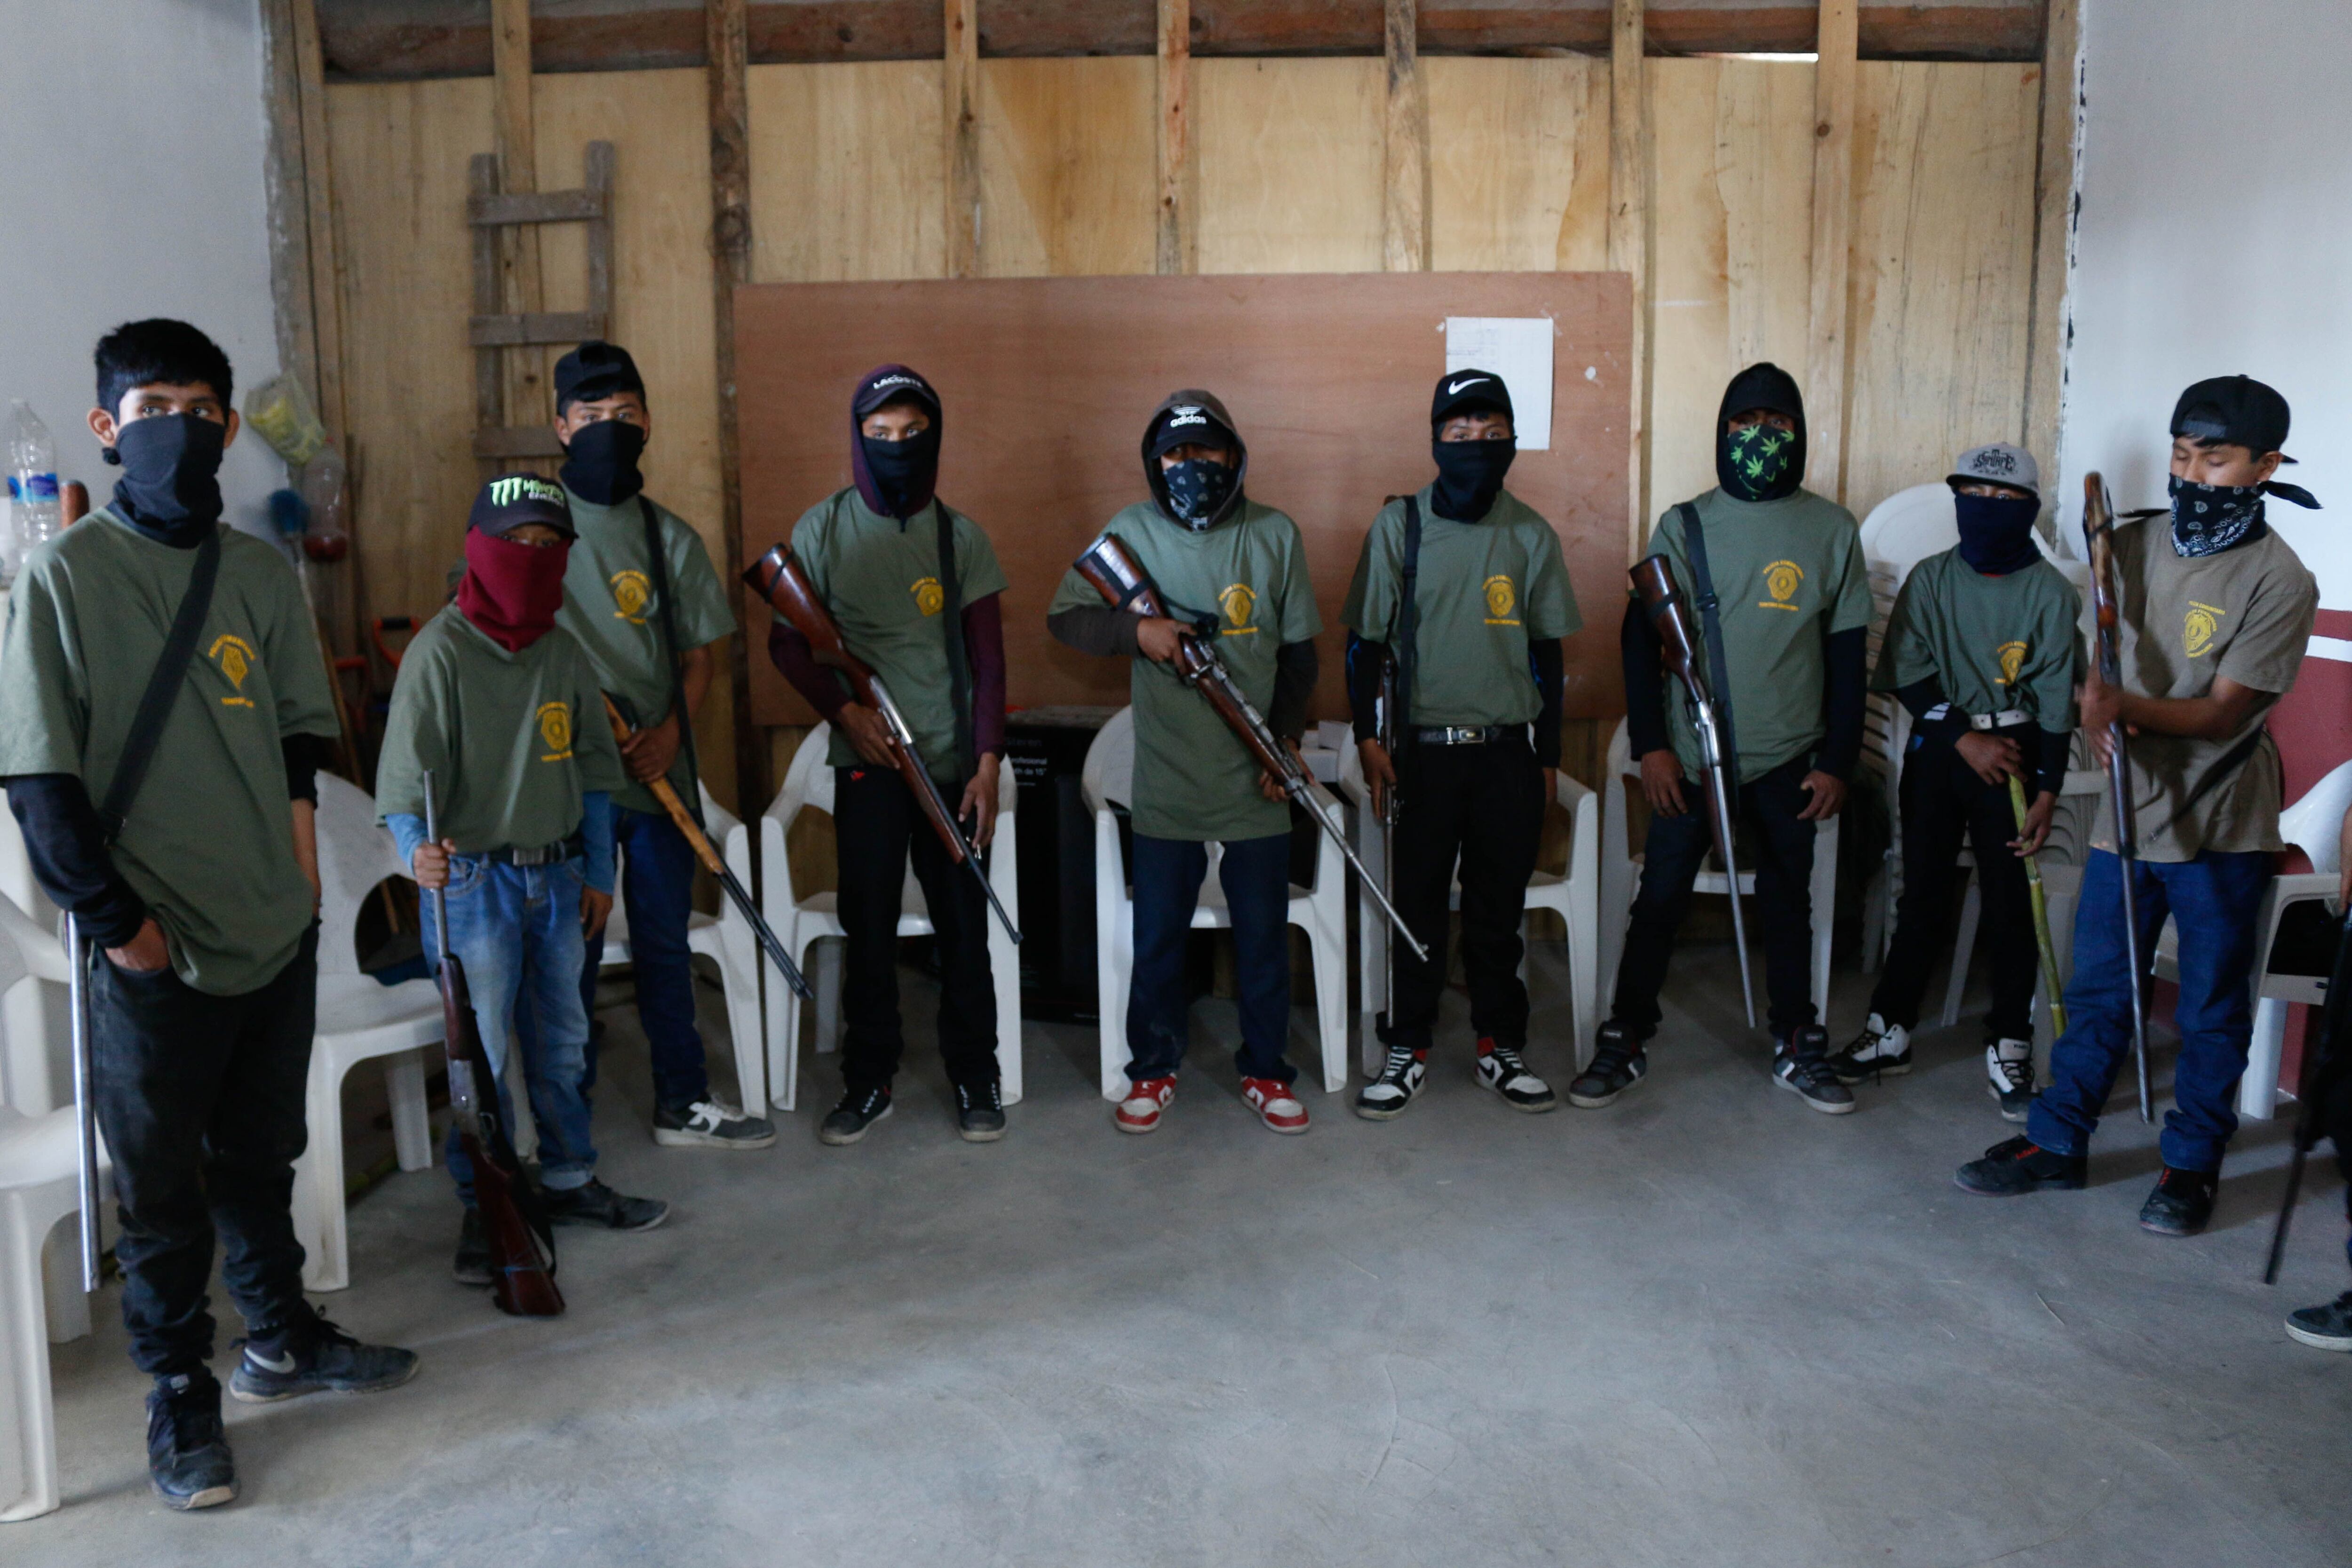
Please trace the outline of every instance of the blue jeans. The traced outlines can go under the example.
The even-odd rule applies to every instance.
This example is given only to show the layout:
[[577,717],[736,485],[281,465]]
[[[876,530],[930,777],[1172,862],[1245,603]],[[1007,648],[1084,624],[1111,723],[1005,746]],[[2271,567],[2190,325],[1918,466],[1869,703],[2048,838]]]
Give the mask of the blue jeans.
[[[2247,1064],[2252,1026],[2252,980],[2259,906],[2273,874],[2273,857],[2266,852],[2206,853],[2184,863],[2134,862],[2132,872],[2141,952],[2146,963],[2168,913],[2179,931],[2179,994],[2175,1015],[2181,1042],[2160,1148],[2166,1165],[2190,1172],[2216,1173],[2237,1123],[2231,1100]],[[2129,973],[2120,912],[2123,863],[2115,854],[2094,850],[2084,871],[2077,910],[2072,977],[2064,994],[2069,1028],[2052,1047],[2049,1084],[2032,1105],[2027,1133],[2034,1142],[2059,1154],[2083,1154],[2132,1047]]]
[[[580,910],[585,863],[578,858],[552,866],[520,867],[475,856],[453,855],[446,895],[450,948],[463,967],[487,1057],[498,1080],[502,1113],[514,1125],[505,1074],[509,1024],[530,1018],[535,1027],[517,1028],[538,1138],[542,1185],[559,1191],[585,1185],[595,1163],[585,1091],[587,1022],[578,984],[583,952]],[[453,1124],[446,1146],[446,1163],[465,1203],[472,1204],[471,1172]],[[439,940],[432,897],[422,899],[425,951],[437,961]]]
[[[667,816],[614,807],[614,846],[623,858],[620,896],[625,906],[638,1015],[648,1043],[656,1104],[681,1110],[710,1097],[704,1043],[697,1027],[691,958],[688,937],[696,861],[692,847]],[[585,942],[580,989],[584,1016],[593,1016],[595,990],[604,946],[602,933]],[[593,1040],[587,1048],[583,1091],[593,1089],[597,1077],[597,1051]],[[528,1026],[518,1017],[518,1031],[528,1036]]]
[[[1133,836],[1134,950],[1127,1024],[1131,1058],[1126,1072],[1136,1082],[1176,1073],[1188,1043],[1190,998],[1185,972],[1187,937],[1208,861],[1205,843],[1153,838],[1139,833]],[[1243,1042],[1235,1061],[1242,1075],[1290,1083],[1297,1074],[1284,1058],[1291,1007],[1287,920],[1289,835],[1281,834],[1225,844],[1219,874],[1232,919]]]

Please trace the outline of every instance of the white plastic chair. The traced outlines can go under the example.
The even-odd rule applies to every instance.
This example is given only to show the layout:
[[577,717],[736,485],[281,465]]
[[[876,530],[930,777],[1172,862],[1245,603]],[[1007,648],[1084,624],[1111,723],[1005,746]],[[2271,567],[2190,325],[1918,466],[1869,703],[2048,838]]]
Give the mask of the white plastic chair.
[[[1566,929],[1571,1012],[1571,1053],[1579,1071],[1589,1061],[1599,1017],[1600,802],[1595,792],[1559,771],[1555,799],[1570,817],[1570,853],[1565,872],[1535,871],[1525,897],[1527,912],[1548,908],[1559,915]],[[1387,922],[1368,891],[1360,894],[1358,928],[1361,942],[1360,1006],[1364,1016],[1360,1061],[1368,1078],[1381,1070],[1382,1050],[1370,1020],[1390,1006],[1388,975],[1382,958]],[[1371,815],[1359,753],[1351,740],[1339,752],[1338,790],[1356,815],[1359,856],[1374,878],[1385,875],[1378,822]],[[1459,908],[1458,878],[1451,903]],[[1523,920],[1521,931],[1524,944],[1530,923]],[[1522,978],[1528,968],[1523,949]]]
[[[1640,768],[1631,756],[1627,726],[1622,719],[1615,728],[1609,749],[1601,837],[1601,961],[1598,972],[1603,984],[1612,986],[1623,952],[1642,860],[1629,835],[1631,819],[1624,782],[1640,780]],[[1818,822],[1810,888],[1812,950],[1810,994],[1821,1026],[1827,1028],[1832,935],[1833,931],[1840,818]],[[1696,893],[1727,894],[1729,882],[1722,869],[1703,869],[1693,884]],[[1739,872],[1740,895],[1751,900],[1743,909],[1755,931],[1754,869],[1751,865]],[[1761,992],[1763,977],[1760,963],[1755,966],[1755,978]],[[1759,994],[1759,1016],[1765,999]],[[1704,809],[1699,802],[1692,801],[1693,809]]]
[[[820,722],[799,744],[781,791],[762,816],[762,913],[816,991],[815,1047],[821,1054],[835,1049],[839,1037],[844,931],[835,890],[801,893],[794,888],[786,844],[791,825],[804,808],[834,813],[835,773],[827,761],[831,727]],[[1019,955],[992,911],[984,911],[998,1021],[997,1055],[1002,1096],[1006,1104],[1019,1102],[1023,1092]],[[802,999],[777,977],[771,980],[773,1002],[767,1014],[767,1063],[773,1107],[790,1111],[795,1108]],[[1019,903],[1015,770],[1007,763],[999,769],[999,807],[993,839],[985,853],[989,880],[999,900],[1018,919]],[[901,890],[900,938],[933,933],[920,882],[913,875],[910,857]],[[929,823],[918,821],[917,832],[930,833]]]
[[[1115,804],[1131,799],[1134,745],[1132,710],[1125,707],[1111,718],[1091,744],[1082,772],[1082,793],[1095,820],[1097,937],[1101,1089],[1105,1099],[1118,1100],[1127,1092],[1126,1065],[1132,1057],[1124,1029],[1133,959],[1133,903],[1121,854]],[[1313,970],[1324,1090],[1336,1093],[1346,1086],[1348,1071],[1347,1036],[1346,863],[1337,847],[1318,832],[1316,879],[1311,889],[1291,885],[1286,922],[1303,929],[1308,939]],[[1191,928],[1230,929],[1231,918],[1218,878],[1223,846],[1213,845]],[[1339,805],[1318,783],[1315,786],[1328,809]]]

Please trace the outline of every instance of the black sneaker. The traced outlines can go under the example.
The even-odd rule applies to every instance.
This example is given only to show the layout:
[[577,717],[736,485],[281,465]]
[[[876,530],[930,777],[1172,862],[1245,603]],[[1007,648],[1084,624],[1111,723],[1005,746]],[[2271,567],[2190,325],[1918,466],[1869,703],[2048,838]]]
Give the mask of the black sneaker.
[[1846,1114],[1854,1109],[1853,1094],[1839,1079],[1827,1061],[1827,1031],[1819,1025],[1808,1025],[1796,1029],[1776,1054],[1772,1068],[1775,1083],[1800,1095],[1811,1108],[1828,1114]]
[[1869,1016],[1864,1029],[1843,1052],[1829,1058],[1828,1067],[1840,1082],[1850,1085],[1883,1077],[1906,1075],[1913,1068],[1908,1029],[1904,1026],[1885,1024],[1880,1015],[1874,1012]]
[[2191,1172],[2166,1165],[2137,1218],[2142,1228],[2155,1234],[2182,1238],[2201,1233],[2210,1222],[2218,1194],[2218,1172]]
[[463,1208],[460,1235],[452,1263],[452,1277],[461,1285],[487,1288],[494,1283],[493,1268],[478,1208],[471,1205]]
[[394,1388],[414,1378],[420,1363],[416,1353],[404,1349],[363,1344],[320,1314],[310,1313],[306,1320],[270,1338],[241,1341],[243,1353],[230,1384],[230,1394],[240,1402],[253,1404],[274,1403],[320,1391],[367,1393]]
[[2030,1041],[2004,1037],[1986,1045],[1986,1063],[1989,1092],[1997,1100],[2002,1119],[2018,1124],[2026,1121],[2035,1093],[2035,1076]]
[[1385,1121],[1400,1116],[1423,1087],[1426,1074],[1426,1051],[1392,1044],[1388,1047],[1384,1065],[1379,1076],[1360,1091],[1353,1103],[1354,1113],[1366,1120]]
[[148,1397],[148,1454],[152,1488],[167,1508],[186,1510],[220,1506],[235,1500],[237,1494],[233,1461],[220,1415],[220,1386],[207,1369],[157,1379]]
[[874,1124],[892,1114],[891,1091],[886,1088],[847,1091],[821,1124],[819,1131],[820,1141],[828,1145],[844,1146],[858,1142]]
[[550,1217],[554,1224],[592,1226],[625,1231],[644,1231],[661,1225],[669,1215],[669,1205],[663,1201],[626,1196],[593,1178],[583,1185],[567,1189],[542,1188],[542,1202]]
[[981,1142],[999,1141],[1003,1137],[1007,1125],[1002,1100],[1001,1082],[992,1080],[981,1086],[956,1085],[955,1089],[958,1109],[958,1128],[960,1135],[965,1142]]
[[2286,1333],[2296,1342],[2319,1349],[2338,1352],[2352,1352],[2352,1291],[2347,1291],[2334,1301],[2299,1310],[2285,1320]]
[[1482,1037],[1478,1042],[1475,1070],[1477,1083],[1496,1092],[1515,1110],[1529,1113],[1544,1113],[1557,1107],[1557,1097],[1548,1084],[1527,1068],[1517,1047]]
[[1955,1182],[1961,1189],[1979,1195],[2014,1196],[2042,1190],[2081,1191],[2086,1184],[2087,1156],[2065,1156],[2042,1148],[2024,1137],[2016,1137],[1989,1148],[1982,1158],[1963,1165],[1956,1172]]
[[657,1107],[653,1121],[653,1140],[661,1146],[710,1148],[725,1150],[758,1150],[774,1145],[778,1135],[772,1121],[751,1115],[727,1102],[708,1099],[679,1107]]
[[1613,1021],[1602,1025],[1596,1034],[1596,1050],[1591,1063],[1570,1083],[1568,1096],[1570,1105],[1592,1110],[1607,1106],[1647,1074],[1645,1048],[1623,1025]]

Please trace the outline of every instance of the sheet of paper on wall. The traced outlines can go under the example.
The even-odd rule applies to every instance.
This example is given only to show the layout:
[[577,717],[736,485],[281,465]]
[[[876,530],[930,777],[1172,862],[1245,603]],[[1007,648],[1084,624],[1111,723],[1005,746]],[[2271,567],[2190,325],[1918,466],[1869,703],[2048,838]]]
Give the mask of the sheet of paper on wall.
[[1549,318],[1448,317],[1444,322],[1447,373],[1471,368],[1488,371],[1502,377],[1511,395],[1518,448],[1529,451],[1550,450],[1556,323]]

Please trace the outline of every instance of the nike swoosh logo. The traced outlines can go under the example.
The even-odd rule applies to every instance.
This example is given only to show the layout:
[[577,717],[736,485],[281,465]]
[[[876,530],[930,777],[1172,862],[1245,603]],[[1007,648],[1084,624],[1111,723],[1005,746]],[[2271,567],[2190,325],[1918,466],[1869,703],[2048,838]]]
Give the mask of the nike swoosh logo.
[[248,1349],[247,1355],[257,1367],[273,1373],[283,1375],[292,1373],[297,1368],[297,1360],[288,1353],[276,1360],[272,1360]]
[[1460,381],[1449,384],[1446,389],[1446,395],[1455,395],[1465,387],[1480,384],[1490,378],[1483,376],[1473,376]]

